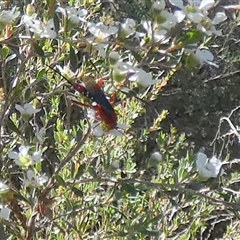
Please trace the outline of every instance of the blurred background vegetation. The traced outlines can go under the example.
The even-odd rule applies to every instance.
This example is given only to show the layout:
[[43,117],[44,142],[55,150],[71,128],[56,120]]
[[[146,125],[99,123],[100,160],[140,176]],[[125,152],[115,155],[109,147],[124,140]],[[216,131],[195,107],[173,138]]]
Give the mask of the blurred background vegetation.
[[[239,212],[239,140],[231,131],[229,124],[220,118],[228,116],[238,131],[239,123],[239,40],[239,13],[231,9],[226,12],[228,19],[219,26],[223,31],[223,37],[207,37],[207,46],[214,56],[219,68],[208,65],[190,69],[181,54],[176,51],[162,61],[158,61],[161,55],[153,51],[145,52],[138,49],[134,39],[128,39],[118,50],[125,59],[133,55],[139,65],[146,71],[158,76],[159,70],[164,71],[163,78],[168,82],[164,86],[160,83],[149,88],[144,94],[134,87],[122,88],[117,85],[117,101],[115,108],[118,114],[119,122],[124,122],[128,127],[123,136],[118,137],[110,135],[95,137],[90,132],[90,125],[84,108],[71,104],[67,97],[68,92],[74,93],[62,76],[46,67],[51,64],[70,65],[73,71],[80,68],[94,77],[104,76],[110,72],[107,60],[102,58],[94,51],[89,50],[84,41],[65,45],[63,40],[72,37],[74,30],[63,34],[63,39],[48,39],[20,40],[15,36],[25,30],[20,27],[13,28],[12,38],[4,41],[4,28],[1,37],[1,73],[0,86],[2,91],[0,161],[1,181],[11,187],[11,195],[1,199],[2,205],[7,204],[11,210],[10,220],[1,219],[0,230],[0,239],[170,239],[240,239]],[[131,0],[127,1],[49,1],[41,1],[35,0],[34,4],[38,17],[49,15],[56,17],[55,13],[50,11],[51,7],[58,3],[64,6],[77,4],[88,9],[94,21],[122,22],[127,18],[133,18],[139,25],[143,19],[151,19],[152,1]],[[25,186],[21,183],[27,171],[13,163],[7,154],[12,150],[17,151],[22,144],[41,147],[44,160],[33,168],[38,173],[45,173],[50,180],[44,185],[39,187]],[[195,163],[195,154],[199,151],[203,151],[211,158],[214,154],[223,161],[225,173],[222,177],[202,182],[197,175]],[[41,110],[29,121],[24,122],[14,105],[31,101]],[[3,8],[17,6],[21,14],[25,12],[28,1],[1,1]],[[33,126],[46,127],[46,136],[42,144],[37,143]],[[181,25],[171,30],[170,37],[178,39],[190,30]],[[19,48],[23,42],[31,47],[32,53],[27,57]],[[209,14],[222,10],[227,1],[219,1]],[[113,92],[112,83],[108,80],[103,89],[108,96]],[[160,152],[162,160],[151,158],[153,152]],[[168,10],[173,12],[176,8],[166,1]],[[17,56],[7,63],[6,59],[13,54]],[[90,64],[89,59],[94,63],[96,69]],[[237,4],[237,0],[226,4]],[[161,49],[170,48],[162,44]],[[110,46],[107,51],[111,51],[115,48]],[[17,86],[11,87],[16,80]],[[85,100],[79,95],[80,102]]]

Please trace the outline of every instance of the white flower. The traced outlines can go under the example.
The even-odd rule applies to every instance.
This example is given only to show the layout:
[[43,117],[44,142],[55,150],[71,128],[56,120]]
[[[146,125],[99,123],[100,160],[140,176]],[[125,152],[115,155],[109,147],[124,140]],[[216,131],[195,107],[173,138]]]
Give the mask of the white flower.
[[97,38],[98,41],[102,41],[112,35],[117,33],[118,29],[117,27],[111,26],[107,26],[100,22],[96,24],[91,22],[89,22],[88,25],[88,29],[91,34],[96,38]]
[[[167,30],[161,28],[161,24],[159,27],[156,23],[152,23],[151,21],[144,21],[143,23],[143,27],[146,29],[148,38],[152,39],[152,36],[154,41],[154,42],[158,42],[167,43],[169,39],[170,38],[166,39]],[[141,45],[144,45],[144,38],[141,43]]]
[[216,25],[226,20],[227,18],[226,14],[223,12],[217,12],[213,20],[209,19],[211,18],[206,17],[197,25],[197,29],[206,34],[209,36],[212,36],[210,35],[214,34],[218,36],[222,36],[222,30],[216,30]]
[[10,191],[10,187],[9,189],[8,185],[4,184],[6,183],[0,182],[0,196],[9,192]]
[[100,56],[104,58],[106,57],[106,50],[105,50],[108,46],[108,44],[104,43],[100,43],[104,41],[104,40],[107,41],[109,36],[110,36],[117,33],[118,29],[117,27],[110,26],[110,27],[105,25],[101,22],[97,23],[97,24],[90,22],[88,24],[88,28],[89,32],[95,37],[91,37],[86,40],[91,44],[92,44],[92,47],[97,50]]
[[215,0],[203,0],[201,1],[200,2],[199,9],[205,11],[207,11],[213,7],[214,7],[215,3]]
[[42,185],[48,181],[48,176],[47,178],[46,174],[41,175],[39,174],[35,174],[34,171],[30,170],[28,170],[26,174],[26,176],[22,181],[24,186],[27,187],[31,186],[36,187],[42,186]]
[[204,0],[200,2],[201,1],[193,1],[188,0],[189,4],[185,6],[183,5],[183,1],[181,0],[169,0],[169,1],[172,5],[176,6],[181,9],[180,11],[176,11],[175,16],[177,17],[177,21],[180,22],[184,19],[185,16],[187,16],[191,21],[195,23],[199,23],[204,17],[208,15],[208,13],[207,11],[212,8],[215,4],[215,1],[213,0]]
[[120,57],[119,53],[115,51],[113,51],[109,53],[108,59],[111,66],[113,66],[119,61]]
[[40,152],[34,152],[32,156],[29,153],[30,146],[20,146],[19,148],[19,152],[11,151],[8,155],[9,158],[13,159],[18,166],[29,166],[42,161],[41,154]]
[[129,78],[130,81],[136,81],[138,85],[140,85],[142,87],[146,88],[152,85],[156,84],[157,80],[153,80],[151,74],[146,72],[145,71],[141,69],[137,69],[135,73],[130,77]]
[[135,72],[136,67],[135,69],[130,63],[118,61],[114,66],[113,71],[120,73],[118,74],[122,74],[124,75],[130,72],[133,72],[131,73]]
[[169,0],[172,5],[176,6],[182,10],[178,11],[177,11],[173,14],[177,17],[177,22],[182,22],[186,15],[192,22],[197,24],[197,29],[210,36],[214,33],[215,35],[219,36],[223,35],[222,34],[221,30],[216,30],[215,25],[216,25],[226,20],[227,18],[226,14],[223,12],[217,12],[213,20],[208,17],[208,10],[215,6],[215,0],[208,0],[196,1],[191,1],[189,0],[189,5],[185,6],[183,5],[183,1],[181,0]]
[[13,151],[8,154],[9,158],[13,159],[18,166],[28,166],[32,164],[33,164],[32,158],[31,157],[28,153],[30,147],[28,146],[20,146],[19,149],[19,153],[18,153],[14,151]]
[[22,115],[28,115],[30,116],[42,110],[40,109],[35,109],[32,104],[28,103],[27,103],[22,107],[21,105],[17,104],[15,106],[16,110],[18,110],[21,114]]
[[108,135],[109,134],[115,136],[123,136],[124,134],[123,129],[124,131],[127,127],[126,124],[122,124],[118,123],[116,127],[116,129],[106,130],[101,123],[102,122],[99,122],[95,121],[92,125],[92,129],[94,137],[95,136],[100,137],[104,135]]
[[166,38],[167,30],[163,29],[155,29],[153,33],[153,37],[155,42],[167,43],[169,39],[168,37],[168,39]]
[[219,66],[211,61],[215,60],[214,59],[214,58],[213,54],[209,51],[205,49],[199,49],[198,47],[195,53],[195,56],[199,61],[202,66],[205,62],[206,63],[210,65],[214,66],[218,68]]
[[159,152],[154,152],[151,156],[150,158],[152,158],[159,162],[162,161],[162,154]]
[[213,20],[212,19],[212,24],[215,25],[216,25],[226,20],[227,18],[226,14],[223,12],[217,12]]
[[56,67],[63,76],[68,79],[74,78],[77,74],[77,72],[75,73],[72,71],[68,65],[64,65],[63,67],[59,65],[56,65]]
[[0,10],[0,22],[5,23],[9,23],[11,22],[20,15],[20,12],[19,11],[15,11],[15,9],[14,9],[10,11],[8,10]]
[[42,21],[26,15],[24,15],[22,19],[24,23],[25,23],[28,30],[35,33],[35,34],[39,35],[40,38],[46,38],[53,39],[57,37],[57,32],[56,32],[54,23],[53,19],[50,19],[45,25]]
[[73,7],[67,7],[65,8],[59,7],[55,10],[58,12],[60,12],[65,15],[67,12],[68,19],[75,24],[79,24],[82,20],[82,22],[88,22],[85,19],[85,18],[88,13],[89,12],[85,9],[80,9]]
[[165,21],[160,24],[161,28],[163,28],[169,30],[174,27],[176,26],[177,22],[176,16],[173,14],[165,10],[162,10],[160,16],[161,14],[162,19],[165,19],[163,20]]
[[41,38],[45,38],[54,39],[57,37],[57,33],[55,29],[54,20],[52,19],[51,18],[43,28],[43,32],[40,35]]
[[100,43],[96,43],[92,42],[92,45],[94,49],[98,51],[99,54],[102,58],[106,58],[106,50],[105,50],[108,46],[108,44]]
[[1,218],[5,220],[9,220],[10,217],[11,209],[6,206],[5,206],[1,204],[0,205],[0,210],[1,208],[0,213],[0,218]]
[[161,153],[157,151],[157,152],[152,153],[148,162],[147,166],[149,167],[153,167],[159,165],[159,164],[162,160],[162,155]]
[[44,138],[46,134],[46,130],[43,126],[39,131],[39,127],[37,126],[35,134],[36,139],[41,143],[45,142],[44,141]]
[[206,158],[208,157],[203,153],[199,152],[197,155],[196,162],[197,168],[199,175],[207,179],[210,178],[215,178],[219,175],[222,176],[224,172],[223,171],[221,168],[222,166],[222,162],[214,156],[210,159]]
[[129,35],[133,35],[135,32],[136,22],[132,19],[127,18],[124,23],[121,24],[121,29],[125,36],[128,37]]
[[118,77],[121,80],[125,79],[128,75],[129,74],[130,74],[129,81],[136,81],[136,83],[140,86],[144,88],[146,88],[157,83],[157,80],[153,80],[151,74],[139,68],[133,67],[130,63],[122,62],[119,61],[114,65],[113,70],[113,74],[114,80],[118,81]]
[[119,169],[120,167],[120,165],[118,161],[115,160],[111,162],[111,167],[114,169]]
[[126,79],[126,78],[128,74],[129,73],[133,73],[135,72],[135,68],[130,65],[130,64],[125,62],[117,61],[113,67],[113,79],[117,82],[121,82]]
[[[166,6],[166,5],[165,1],[158,1],[154,3],[153,3],[152,7],[154,16],[159,28],[159,30],[163,29],[167,29],[168,30],[175,26],[177,22],[177,18],[170,12],[166,10],[164,10]],[[155,24],[153,23],[153,21],[150,26]],[[155,27],[154,28],[155,30]]]
[[121,136],[124,134],[123,131],[124,130],[127,128],[126,124],[118,123],[117,122],[116,127],[117,128],[108,130],[106,124],[103,122],[99,121],[99,119],[96,115],[96,113],[94,109],[88,108],[87,110],[87,114],[88,118],[92,119],[93,121],[91,128],[92,128],[93,134],[94,135],[99,137],[105,135],[110,134],[114,136]]

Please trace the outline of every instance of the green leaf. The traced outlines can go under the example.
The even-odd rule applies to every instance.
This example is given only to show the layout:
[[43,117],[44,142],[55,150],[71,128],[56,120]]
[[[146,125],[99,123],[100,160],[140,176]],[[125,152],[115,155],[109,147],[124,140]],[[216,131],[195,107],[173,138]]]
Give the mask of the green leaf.
[[44,69],[40,69],[42,70],[38,71],[36,78],[39,79],[40,79],[46,74],[46,70]]
[[198,68],[198,67],[200,64],[199,60],[196,58],[194,54],[188,54],[190,55],[186,56],[185,61],[185,65],[183,65],[187,68],[191,68],[189,69],[194,68]]
[[187,32],[185,36],[182,38],[181,38],[179,42],[183,42],[181,43],[185,46],[186,45],[197,43],[203,40],[204,36],[202,33],[194,29],[192,30]]
[[9,47],[5,46],[2,47],[2,52],[3,58],[5,58],[9,55],[10,51]]
[[79,179],[80,177],[83,173],[86,168],[86,164],[84,163],[78,167],[78,170],[75,176],[75,179]]
[[126,87],[123,87],[119,90],[123,93],[126,94],[129,98],[134,97],[138,96],[137,95],[135,90],[137,89],[133,90],[135,89],[130,89]]
[[89,174],[94,178],[97,178],[98,176],[95,170],[91,165],[88,169]]
[[132,55],[133,55],[137,62],[141,62],[142,58],[142,56],[136,52],[135,51],[131,51]]
[[78,63],[76,55],[74,50],[71,45],[70,50],[70,62],[71,66],[75,69],[77,69],[77,63]]
[[35,52],[37,52],[35,53],[41,57],[44,57],[44,51],[42,49],[37,43],[33,42],[32,44]]
[[24,99],[27,100],[30,98],[31,94],[31,88],[27,88],[24,95]]
[[136,191],[137,192],[134,186],[131,184],[125,183],[127,184],[123,184],[122,186],[122,190],[124,190],[132,195],[136,195]]
[[11,130],[19,135],[21,135],[21,132],[15,124],[11,119],[8,119],[7,123],[7,127]]
[[60,29],[59,19],[57,15],[55,14],[54,13],[53,19],[56,32],[58,33]]
[[39,163],[37,163],[35,164],[35,168],[37,172],[40,172],[41,170],[42,165],[40,161]]
[[159,231],[154,230],[140,229],[140,232],[144,234],[145,235],[149,236],[158,237],[159,235]]
[[77,196],[82,198],[83,197],[83,193],[80,189],[73,187],[72,186],[72,191],[73,191],[76,196],[77,194]]
[[119,200],[122,198],[122,195],[120,191],[118,190],[116,190],[114,194],[114,199],[118,201]]
[[58,175],[55,176],[57,182],[58,182],[59,185],[66,187],[66,184],[62,177]]

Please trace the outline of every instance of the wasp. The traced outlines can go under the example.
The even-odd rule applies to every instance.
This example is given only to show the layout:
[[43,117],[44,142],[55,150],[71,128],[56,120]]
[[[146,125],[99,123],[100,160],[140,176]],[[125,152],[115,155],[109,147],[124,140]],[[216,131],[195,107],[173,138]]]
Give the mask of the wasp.
[[81,94],[85,96],[93,102],[91,105],[84,104],[75,100],[71,100],[73,103],[78,105],[83,106],[89,107],[95,111],[95,116],[96,120],[101,122],[104,123],[104,129],[108,131],[117,128],[117,114],[112,105],[107,98],[105,94],[102,89],[103,81],[104,80],[100,80],[97,84],[92,78],[88,77],[83,77],[83,81],[84,85],[79,83],[71,83],[72,87]]
[[[73,82],[68,79],[62,75],[61,75],[73,88],[75,90],[86,97],[87,98],[92,101],[92,104],[87,104],[71,99],[71,102],[78,105],[91,108],[95,113],[95,119],[100,122],[104,123],[103,129],[107,131],[112,130],[117,128],[117,114],[109,100],[107,98],[102,88],[103,83],[103,79],[97,82],[92,78],[88,76],[81,76],[82,80],[83,83],[79,83]],[[53,67],[49,66],[53,71],[56,71]]]

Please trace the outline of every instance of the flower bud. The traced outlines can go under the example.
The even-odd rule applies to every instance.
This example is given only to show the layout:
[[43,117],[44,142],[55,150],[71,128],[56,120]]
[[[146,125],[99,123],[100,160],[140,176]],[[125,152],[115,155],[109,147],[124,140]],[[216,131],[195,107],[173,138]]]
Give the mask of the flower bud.
[[35,8],[33,4],[28,4],[26,8],[26,15],[31,16],[35,13]]
[[117,53],[119,52],[114,51],[110,53],[108,58],[110,66],[112,67],[113,66],[117,63],[120,57],[121,56]]
[[154,3],[153,2],[152,9],[153,16],[157,17],[157,14],[158,16],[161,12],[161,11],[165,9],[166,5],[165,1],[158,1]]
[[162,160],[162,154],[159,152],[154,152],[151,156],[148,162],[148,167],[153,167],[158,165]]
[[122,62],[118,62],[114,65],[113,72],[113,78],[116,82],[120,82],[124,81],[127,76],[128,71],[126,70],[128,69],[124,68],[124,64]]

